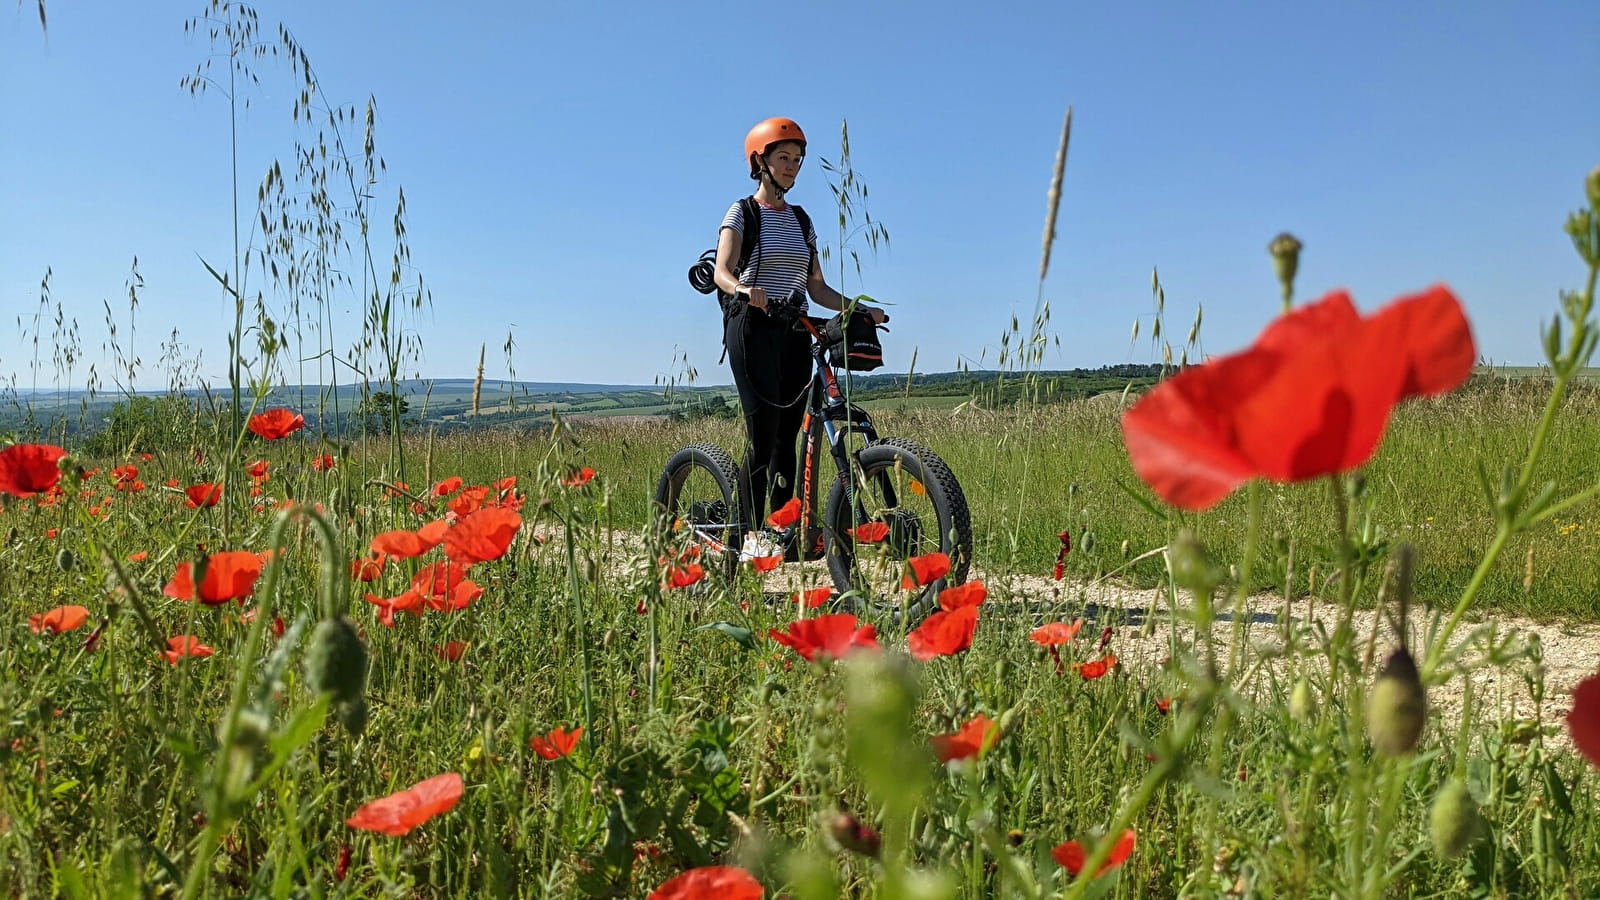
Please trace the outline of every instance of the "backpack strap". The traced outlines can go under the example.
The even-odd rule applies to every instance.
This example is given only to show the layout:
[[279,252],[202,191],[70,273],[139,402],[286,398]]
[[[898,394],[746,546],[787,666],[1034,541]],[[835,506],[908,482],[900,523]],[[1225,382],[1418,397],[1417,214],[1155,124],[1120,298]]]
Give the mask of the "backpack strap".
[[802,236],[813,254],[808,264],[808,281],[815,263],[817,250],[815,233],[809,216],[799,205],[789,204],[802,231]]

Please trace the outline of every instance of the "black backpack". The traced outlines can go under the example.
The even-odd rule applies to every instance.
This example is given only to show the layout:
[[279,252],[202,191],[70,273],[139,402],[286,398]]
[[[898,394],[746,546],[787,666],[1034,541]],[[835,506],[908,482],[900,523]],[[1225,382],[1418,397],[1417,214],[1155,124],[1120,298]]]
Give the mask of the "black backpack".
[[[702,254],[688,272],[688,281],[701,294],[716,293],[723,312],[724,327],[735,310],[736,298],[723,292],[716,286],[714,278],[716,250],[714,247]],[[759,245],[761,224],[760,206],[753,196],[747,196],[739,201],[743,210],[744,228],[739,257],[734,267],[735,273],[743,273]],[[812,223],[807,213],[799,205],[789,204],[812,252],[811,266],[815,264],[816,252]]]

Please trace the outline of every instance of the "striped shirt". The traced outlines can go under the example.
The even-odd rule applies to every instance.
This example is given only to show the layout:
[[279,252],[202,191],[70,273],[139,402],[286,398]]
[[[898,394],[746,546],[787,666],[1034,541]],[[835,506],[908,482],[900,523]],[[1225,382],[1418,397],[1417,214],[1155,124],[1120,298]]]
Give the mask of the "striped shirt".
[[[811,248],[816,242],[815,233],[802,234],[800,224],[791,207],[776,209],[760,205],[759,247],[752,248],[746,269],[738,274],[740,285],[762,287],[772,299],[784,299],[800,294],[802,310],[809,275]],[[744,211],[742,202],[734,202],[720,227],[731,228],[742,237],[745,231]]]

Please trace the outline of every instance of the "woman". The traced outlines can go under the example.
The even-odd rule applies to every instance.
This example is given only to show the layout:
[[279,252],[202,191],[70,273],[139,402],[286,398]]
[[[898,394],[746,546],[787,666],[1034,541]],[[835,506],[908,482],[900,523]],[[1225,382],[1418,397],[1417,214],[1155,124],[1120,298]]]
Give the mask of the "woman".
[[[840,310],[850,302],[825,283],[816,256],[816,236],[806,217],[784,201],[787,192],[793,188],[805,155],[806,139],[798,124],[787,118],[770,118],[756,125],[746,136],[744,150],[750,178],[760,184],[753,195],[760,217],[756,247],[752,247],[743,271],[736,271],[746,231],[745,203],[736,201],[726,214],[719,233],[714,279],[720,292],[731,300],[732,314],[726,317],[724,340],[745,420],[749,452],[741,472],[754,524],[765,522],[768,508],[777,509],[794,496],[796,440],[804,412],[803,401],[810,377],[809,335],[767,313],[773,300],[805,308],[807,296],[829,310]],[[746,537],[742,553],[745,558],[774,555],[781,550],[770,536],[755,532]],[[879,325],[888,320],[881,308],[857,307]]]

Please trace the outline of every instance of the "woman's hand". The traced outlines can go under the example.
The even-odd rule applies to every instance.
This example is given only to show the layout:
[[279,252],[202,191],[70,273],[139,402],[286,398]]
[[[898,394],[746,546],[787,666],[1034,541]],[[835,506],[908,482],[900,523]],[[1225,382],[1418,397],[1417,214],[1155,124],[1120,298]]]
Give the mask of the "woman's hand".
[[889,317],[882,309],[874,307],[866,307],[864,311],[867,313],[872,320],[874,325],[882,325],[889,321]]
[[750,287],[748,288],[741,288],[747,299],[749,306],[764,311],[768,310],[768,298],[765,289],[760,287]]

